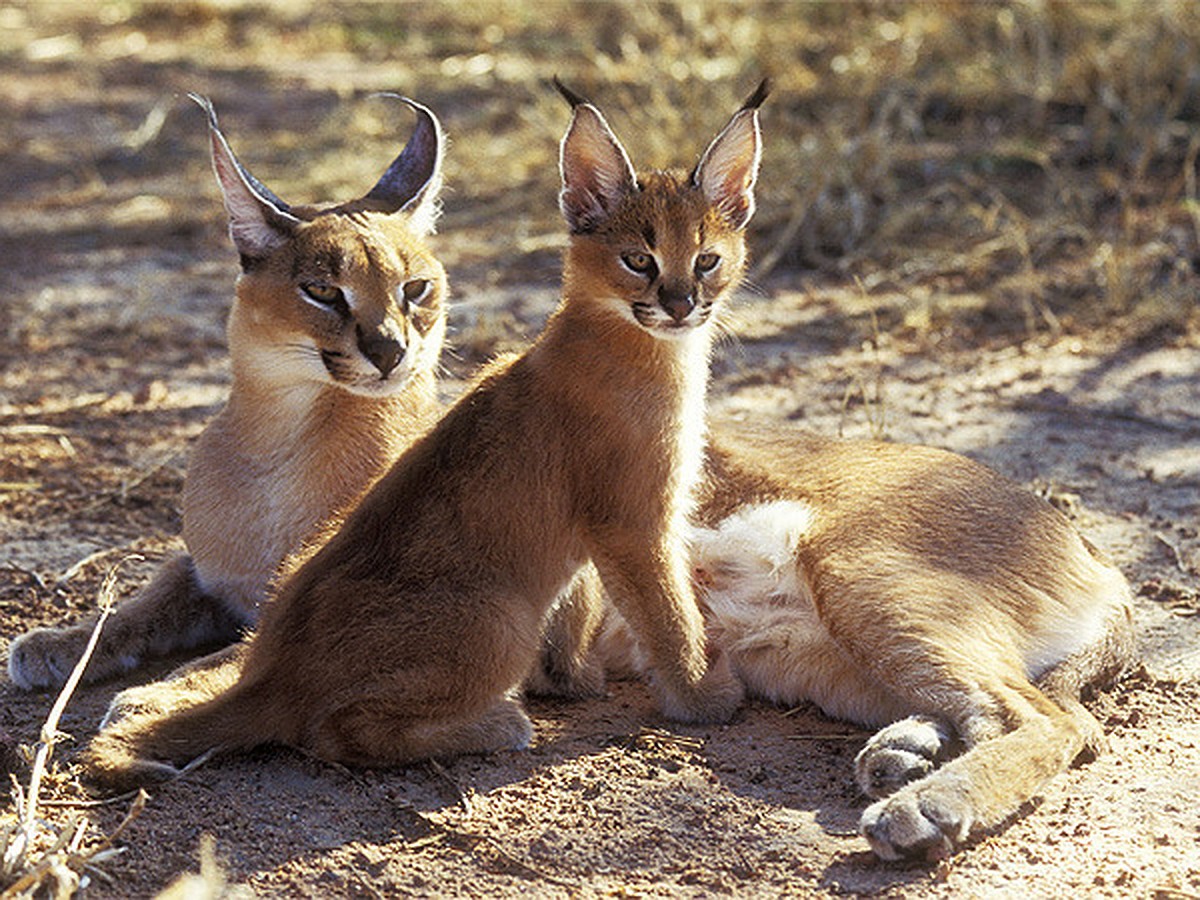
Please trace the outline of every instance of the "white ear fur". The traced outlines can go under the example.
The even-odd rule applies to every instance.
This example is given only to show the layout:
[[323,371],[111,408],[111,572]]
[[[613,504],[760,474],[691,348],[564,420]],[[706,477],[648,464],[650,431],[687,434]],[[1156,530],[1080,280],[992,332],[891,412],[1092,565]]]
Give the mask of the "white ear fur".
[[592,232],[609,216],[623,197],[636,191],[636,176],[627,154],[598,110],[590,104],[582,103],[575,106],[571,123],[560,147],[560,168],[563,186],[560,195],[560,207],[572,234]]
[[195,94],[188,95],[207,112],[210,133],[213,170],[223,194],[224,203],[229,219],[229,233],[239,253],[245,259],[261,258],[282,244],[294,228],[300,224],[300,220],[291,214],[289,207],[246,170],[237,160],[218,126],[214,108],[208,100]]
[[761,142],[757,108],[745,108],[737,112],[704,153],[693,175],[693,181],[734,229],[740,230],[748,224],[755,210],[754,188],[761,158]]

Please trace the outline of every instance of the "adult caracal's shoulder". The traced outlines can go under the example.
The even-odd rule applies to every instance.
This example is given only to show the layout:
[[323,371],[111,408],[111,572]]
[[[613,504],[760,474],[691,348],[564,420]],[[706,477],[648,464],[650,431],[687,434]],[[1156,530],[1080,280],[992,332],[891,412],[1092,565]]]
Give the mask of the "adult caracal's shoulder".
[[87,753],[94,776],[114,784],[160,777],[209,748],[232,749],[274,740],[301,746],[326,759],[374,764],[526,746],[532,729],[515,693],[539,652],[548,612],[589,559],[646,648],[663,711],[679,719],[712,720],[730,716],[742,693],[723,655],[708,656],[689,577],[684,531],[703,454],[703,401],[714,322],[744,268],[743,229],[749,217],[759,158],[758,92],[714,140],[693,172],[637,173],[597,108],[575,98],[572,123],[562,143],[562,209],[570,230],[561,303],[534,345],[521,356],[496,366],[378,481],[333,537],[284,581],[250,642],[214,678],[237,668],[236,682],[202,705],[164,703],[173,712],[125,718],[99,733]]
[[[197,440],[189,464],[183,499],[183,535],[188,552],[166,563],[143,590],[121,606],[107,624],[86,675],[94,680],[137,666],[147,657],[215,641],[230,641],[255,620],[277,566],[324,522],[351,503],[436,416],[435,375],[445,327],[446,278],[442,267],[425,243],[436,216],[444,141],[436,116],[422,105],[406,100],[418,118],[408,145],[373,188],[358,201],[324,206],[291,206],[279,199],[240,164],[220,130],[211,104],[196,97],[207,112],[213,164],[242,268],[227,328],[233,377],[229,400]],[[12,681],[27,689],[61,684],[82,652],[91,623],[63,629],[39,629],[16,640],[10,649],[9,670]]]

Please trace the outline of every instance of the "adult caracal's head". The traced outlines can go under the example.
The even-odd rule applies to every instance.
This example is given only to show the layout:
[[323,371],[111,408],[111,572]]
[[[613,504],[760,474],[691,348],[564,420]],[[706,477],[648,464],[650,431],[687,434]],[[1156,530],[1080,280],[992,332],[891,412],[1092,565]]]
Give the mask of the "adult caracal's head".
[[608,312],[633,322],[657,338],[679,338],[706,322],[727,290],[739,281],[746,263],[743,230],[754,212],[754,188],[761,154],[758,109],[769,91],[764,81],[709,146],[692,172],[666,171],[634,172],[626,153],[598,109],[556,81],[556,85],[575,111],[562,145],[560,160],[563,185],[559,203],[572,235],[564,272],[564,295],[571,297],[593,297]]
[[355,201],[332,206],[288,206],[240,165],[219,128],[210,102],[193,96],[208,112],[214,169],[230,220],[230,234],[241,257],[242,270],[228,331],[234,374],[264,387],[333,386],[362,396],[379,397],[397,394],[417,375],[433,375],[445,330],[446,277],[442,266],[423,243],[436,219],[444,141],[438,120],[425,106],[401,97],[417,114],[417,126],[404,150],[367,194]]

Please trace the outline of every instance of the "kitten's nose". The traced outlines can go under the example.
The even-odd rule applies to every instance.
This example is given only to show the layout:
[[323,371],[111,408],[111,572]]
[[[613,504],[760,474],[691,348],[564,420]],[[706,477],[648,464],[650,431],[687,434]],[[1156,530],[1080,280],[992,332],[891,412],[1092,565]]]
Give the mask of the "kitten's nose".
[[670,289],[664,285],[659,288],[659,304],[671,317],[677,323],[682,322],[695,307],[695,299],[690,291],[677,289]]
[[385,379],[395,368],[404,356],[405,348],[400,341],[390,336],[379,333],[372,335],[364,334],[360,327],[358,331],[358,347],[363,354],[379,371]]

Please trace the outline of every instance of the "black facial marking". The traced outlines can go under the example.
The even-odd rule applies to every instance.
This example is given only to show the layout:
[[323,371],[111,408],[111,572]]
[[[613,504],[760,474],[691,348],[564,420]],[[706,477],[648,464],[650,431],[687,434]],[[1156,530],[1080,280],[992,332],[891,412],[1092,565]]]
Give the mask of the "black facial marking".
[[304,276],[312,276],[317,275],[331,281],[337,280],[340,276],[344,265],[344,259],[339,249],[318,250],[308,256],[298,255],[292,262],[292,278],[297,280]]
[[328,350],[322,350],[320,355],[322,362],[329,373],[334,379],[340,381],[345,380],[346,374],[344,368],[344,363],[345,355],[339,352]]
[[659,286],[658,294],[659,304],[666,313],[677,323],[683,322],[696,306],[695,296],[691,290],[678,286],[669,286],[665,284]]
[[632,311],[635,318],[639,323],[645,327],[649,327],[653,322],[655,317],[653,304],[646,302],[639,301],[632,304]]
[[413,326],[421,336],[425,336],[437,322],[439,317],[435,309],[419,306],[411,311],[410,317]]
[[385,379],[398,364],[404,356],[405,348],[402,342],[389,335],[373,331],[364,331],[361,326],[356,326],[357,345],[362,353],[376,368]]

